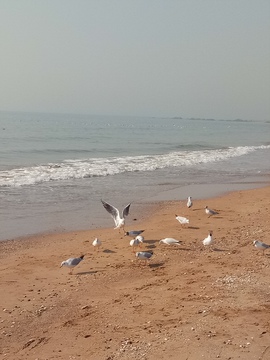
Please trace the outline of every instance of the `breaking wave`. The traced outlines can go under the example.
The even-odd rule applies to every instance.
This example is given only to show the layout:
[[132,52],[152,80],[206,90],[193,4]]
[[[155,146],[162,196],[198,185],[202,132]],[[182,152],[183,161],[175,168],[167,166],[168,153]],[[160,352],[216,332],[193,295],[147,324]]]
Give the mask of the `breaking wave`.
[[270,149],[270,145],[263,145],[259,146],[253,146],[231,147],[223,149],[188,151],[181,151],[158,155],[125,156],[121,157],[97,158],[93,158],[73,160],[66,160],[60,163],[51,163],[28,167],[11,169],[11,170],[0,171],[0,186],[5,187],[18,187],[26,185],[33,185],[51,181],[86,178],[93,177],[99,177],[119,174],[125,172],[152,171],[172,167],[194,166],[198,164],[222,161],[235,157],[242,156],[258,150]]

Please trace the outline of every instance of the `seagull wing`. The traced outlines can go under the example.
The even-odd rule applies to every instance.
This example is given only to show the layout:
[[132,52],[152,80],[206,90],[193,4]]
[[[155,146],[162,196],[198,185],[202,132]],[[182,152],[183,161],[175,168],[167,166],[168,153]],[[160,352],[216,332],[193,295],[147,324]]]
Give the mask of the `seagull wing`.
[[123,215],[123,219],[124,218],[129,215],[129,210],[131,203],[129,203],[123,210],[122,217]]
[[110,214],[113,218],[115,222],[116,226],[117,224],[117,219],[119,219],[120,218],[119,211],[118,209],[102,200],[101,201],[104,207]]
[[68,259],[70,260],[70,264],[71,266],[75,266],[79,264],[80,263],[82,259],[80,258],[70,258],[72,259]]
[[149,260],[153,255],[153,253],[147,252],[143,252],[144,256],[148,258]]

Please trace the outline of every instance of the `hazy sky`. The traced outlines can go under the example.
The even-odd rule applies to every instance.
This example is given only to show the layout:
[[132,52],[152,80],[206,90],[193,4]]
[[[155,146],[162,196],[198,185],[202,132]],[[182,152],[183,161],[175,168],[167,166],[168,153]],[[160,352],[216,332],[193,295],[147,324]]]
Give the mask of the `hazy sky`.
[[270,119],[270,0],[37,0],[0,0],[0,110],[21,111],[61,112],[122,115],[204,117],[222,119],[233,119],[237,118],[261,120]]

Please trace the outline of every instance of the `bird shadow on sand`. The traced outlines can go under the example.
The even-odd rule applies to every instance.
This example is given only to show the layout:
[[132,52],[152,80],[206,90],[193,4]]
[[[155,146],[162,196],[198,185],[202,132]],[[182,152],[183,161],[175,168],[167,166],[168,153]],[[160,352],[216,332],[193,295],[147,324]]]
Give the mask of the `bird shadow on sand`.
[[226,252],[231,251],[227,249],[213,248],[212,251],[219,252]]
[[101,271],[94,270],[93,271],[89,271],[79,272],[73,275],[80,275],[78,276],[84,275],[88,275],[95,274]]
[[157,240],[144,240],[144,243],[149,244],[154,244],[159,241]]
[[153,245],[147,245],[146,247],[147,249],[151,249],[156,248],[156,245],[152,244]]
[[155,268],[162,267],[164,264],[164,262],[159,262],[155,263],[150,263],[149,266],[151,268]]
[[117,252],[109,249],[105,249],[104,251],[103,249],[103,253],[115,253]]
[[192,251],[192,249],[190,248],[181,247],[181,245],[179,246],[168,246],[167,249],[170,249],[172,251]]

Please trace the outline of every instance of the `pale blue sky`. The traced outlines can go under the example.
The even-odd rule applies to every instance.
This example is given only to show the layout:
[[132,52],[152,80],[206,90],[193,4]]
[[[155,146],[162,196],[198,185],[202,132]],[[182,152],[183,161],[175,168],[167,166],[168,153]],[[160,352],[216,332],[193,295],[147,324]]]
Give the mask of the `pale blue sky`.
[[174,116],[231,119],[239,118],[261,120],[270,119],[270,0],[77,0],[0,0],[0,110],[53,112],[148,116]]

